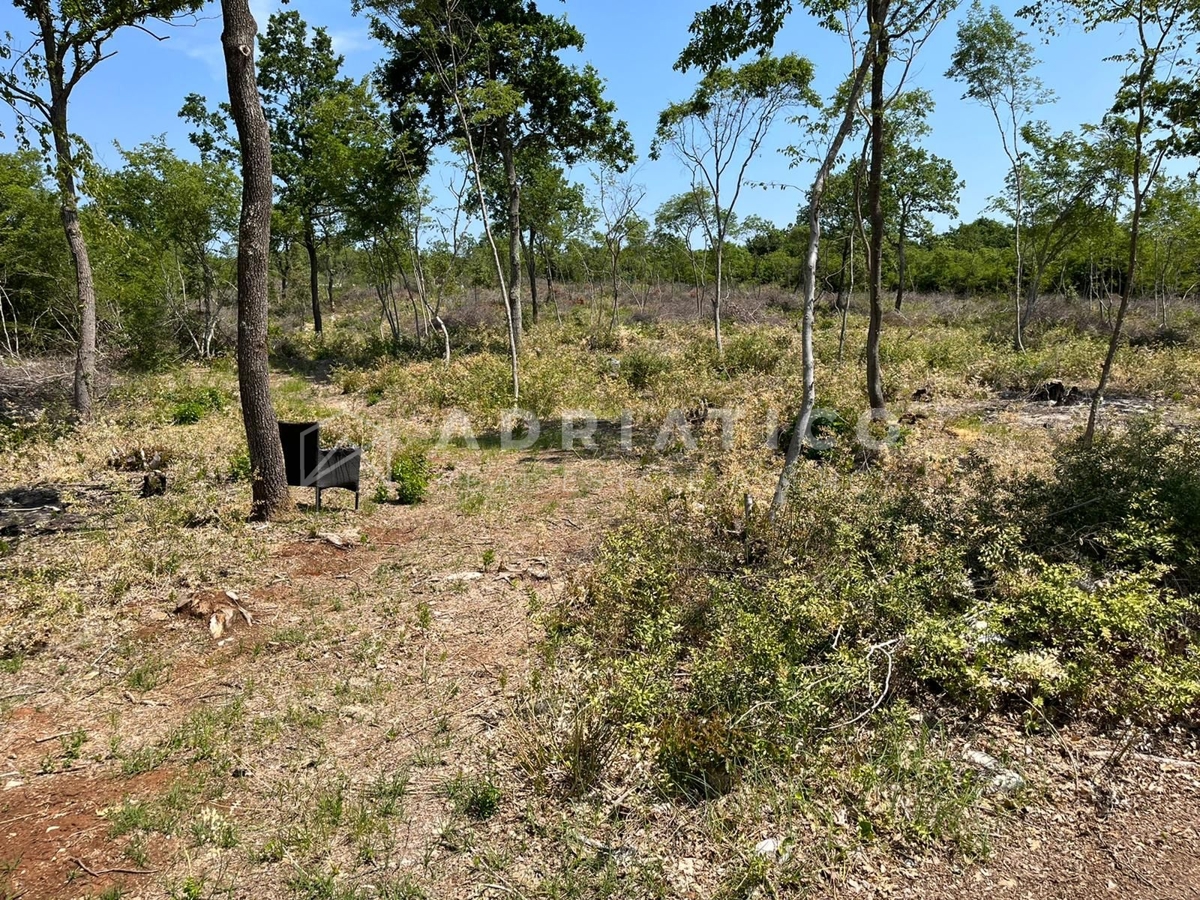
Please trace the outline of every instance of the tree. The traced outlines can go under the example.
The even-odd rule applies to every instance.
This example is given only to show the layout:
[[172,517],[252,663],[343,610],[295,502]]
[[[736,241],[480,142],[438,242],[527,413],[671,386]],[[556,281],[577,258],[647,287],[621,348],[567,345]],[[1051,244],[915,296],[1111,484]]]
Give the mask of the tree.
[[[522,161],[554,160],[570,166],[589,158],[624,168],[633,162],[634,153],[625,123],[615,120],[615,106],[603,97],[603,83],[593,66],[569,66],[561,58],[564,53],[583,50],[584,36],[564,19],[540,12],[534,0],[358,0],[359,6],[375,10],[373,32],[392,52],[382,67],[381,82],[385,98],[392,103],[397,130],[422,132],[435,144],[464,140],[484,167],[496,165],[504,172],[507,244],[506,305],[517,352],[523,328],[520,295]],[[484,178],[477,185],[482,199]]]
[[[903,0],[870,0],[867,4],[867,20],[872,40],[869,124],[869,168],[867,178],[867,193],[870,224],[869,257],[869,313],[866,349],[866,389],[873,417],[878,418],[886,413],[886,401],[880,362],[880,344],[883,321],[883,246],[885,226],[883,169],[887,154],[888,110],[897,105],[906,76],[921,47],[955,4],[957,0],[931,0],[927,3],[908,3]],[[902,74],[890,93],[885,82],[886,69],[893,55],[902,63]]]
[[0,316],[0,350],[11,356],[18,356],[39,338],[35,325],[44,317],[62,321],[69,320],[74,290],[71,261],[62,240],[60,205],[56,193],[45,185],[44,163],[40,154],[31,149],[9,154],[0,154]]
[[840,244],[840,263],[838,269],[835,308],[839,311],[841,319],[837,357],[839,363],[843,362],[849,313],[858,261],[854,250],[856,236],[862,239],[860,246],[865,245],[865,230],[862,218],[861,191],[863,176],[863,159],[854,159],[845,169],[831,175],[828,180],[822,206],[822,227],[825,233],[835,237]]
[[1047,103],[1054,97],[1032,73],[1038,63],[1032,46],[995,5],[985,11],[980,0],[974,0],[967,17],[959,24],[956,47],[947,77],[965,82],[968,89],[963,96],[987,107],[995,120],[1009,167],[1014,229],[1012,238],[1017,261],[1013,295],[1014,309],[1014,349],[1024,350],[1021,292],[1024,277],[1021,232],[1024,196],[1024,170],[1022,164],[1021,140],[1023,123],[1037,105]]
[[714,230],[705,220],[712,208],[711,194],[706,187],[697,184],[688,191],[671,197],[659,206],[655,214],[655,227],[658,232],[669,237],[685,250],[692,272],[696,292],[697,310],[699,314],[705,290],[707,259],[703,258],[695,246],[696,234]]
[[1147,198],[1143,216],[1143,235],[1150,245],[1144,255],[1151,282],[1150,287],[1158,313],[1159,325],[1165,329],[1168,325],[1168,307],[1170,298],[1190,296],[1200,284],[1200,272],[1197,268],[1197,261],[1200,257],[1200,188],[1193,179],[1177,178],[1161,180]]
[[669,105],[660,115],[651,157],[657,158],[665,144],[690,170],[694,189],[704,186],[710,198],[711,210],[699,220],[714,254],[716,270],[712,302],[714,334],[718,355],[723,353],[721,319],[724,249],[733,212],[743,187],[748,166],[758,154],[777,115],[803,105],[819,105],[819,100],[811,87],[813,68],[809,61],[793,54],[777,58],[766,55],[736,69],[723,67],[708,71],[689,100]]
[[332,216],[329,180],[335,170],[328,153],[344,141],[340,120],[319,116],[321,106],[354,89],[354,83],[339,74],[345,57],[333,52],[333,43],[325,27],[311,29],[296,11],[282,11],[271,14],[265,35],[259,36],[259,88],[272,138],[272,163],[274,175],[282,184],[278,203],[283,210],[294,209],[301,226],[301,237],[309,262],[309,293],[315,332],[322,332],[317,225],[323,216]]
[[581,185],[568,182],[562,168],[544,157],[539,161],[525,166],[521,194],[522,250],[527,260],[532,316],[535,323],[539,320],[539,306],[537,290],[537,256],[540,249],[545,266],[548,290],[552,290],[551,249],[561,246],[568,234],[581,230],[590,213],[587,209],[584,190]]
[[[322,112],[332,106],[339,109],[359,86],[340,74],[345,57],[334,53],[332,40],[325,28],[311,29],[296,11],[281,11],[271,15],[265,35],[259,35],[258,79],[262,103],[271,133],[273,176],[278,182],[277,222],[287,227],[276,242],[277,253],[287,253],[293,241],[300,241],[308,257],[309,299],[315,332],[324,329],[320,299],[320,230],[328,236],[329,224],[340,212],[332,204],[339,175],[336,162],[340,146],[352,139],[344,132],[350,123]],[[216,155],[231,158],[237,151],[227,127],[229,109],[224,103],[216,112],[208,110],[204,96],[190,94],[179,114],[198,128],[189,137],[204,156]],[[286,288],[290,259],[276,255]]]
[[922,89],[903,95],[903,115],[896,116],[889,124],[883,178],[889,206],[894,216],[897,274],[895,309],[901,310],[906,285],[907,267],[906,249],[909,236],[914,232],[929,231],[930,225],[925,216],[931,213],[957,216],[957,201],[962,185],[951,162],[935,155],[915,143],[930,130],[924,119],[933,106],[931,97]]
[[[514,92],[469,65],[472,60],[487,63],[487,48],[480,49],[480,32],[476,22],[463,14],[455,0],[416,0],[410,3],[397,0],[354,0],[354,11],[369,7],[377,13],[371,17],[372,33],[398,56],[407,57],[399,72],[410,74],[428,102],[441,112],[442,132],[464,157],[475,190],[487,248],[494,266],[506,314],[514,404],[520,397],[519,356],[519,302],[514,309],[511,292],[511,279],[507,279],[488,209],[484,168],[475,126],[491,122],[514,106]],[[385,69],[379,80],[386,100],[392,104],[392,123],[395,133],[428,138],[429,128],[417,98],[393,84]],[[415,148],[424,165],[431,149],[426,140]]]
[[1055,137],[1044,122],[1026,123],[1022,130],[1022,139],[1028,148],[1020,167],[1020,189],[1024,196],[1021,216],[1015,214],[1018,179],[1011,172],[1007,178],[1006,191],[998,206],[1011,214],[1026,238],[1026,283],[1022,287],[1025,297],[1018,328],[1023,332],[1036,306],[1047,271],[1087,228],[1102,217],[1119,200],[1123,165],[1119,160],[1120,149],[1101,133],[1090,139],[1067,131]]
[[59,197],[61,221],[74,266],[79,323],[73,398],[74,407],[83,418],[89,418],[93,410],[96,373],[96,296],[92,268],[80,222],[78,180],[81,156],[87,154],[68,125],[68,105],[73,92],[83,78],[110,55],[104,48],[120,29],[132,26],[147,32],[146,22],[168,20],[182,13],[194,13],[203,3],[199,0],[14,0],[14,5],[33,25],[32,42],[22,48],[9,34],[0,46],[0,58],[11,64],[0,75],[0,95],[16,112],[18,138],[27,145],[35,140],[46,159],[51,161]]
[[178,158],[161,137],[128,151],[118,148],[126,164],[121,170],[101,176],[99,190],[106,212],[127,228],[156,243],[163,250],[176,254],[193,293],[199,298],[200,321],[193,328],[187,309],[179,310],[180,327],[186,330],[199,357],[211,357],[220,307],[214,250],[222,239],[233,234],[238,217],[237,179],[228,163],[208,158],[197,163]]
[[[867,46],[860,48],[853,32],[854,13],[844,9],[845,26],[838,20],[838,11],[821,9],[814,4],[809,9],[817,13],[823,26],[836,32],[844,27],[850,41],[853,70],[847,83],[825,110],[825,120],[813,131],[830,133],[808,194],[808,242],[802,274],[803,297],[802,354],[803,387],[792,436],[771,507],[771,518],[777,517],[787,502],[794,471],[810,426],[815,400],[815,355],[813,345],[817,267],[820,241],[821,207],[826,184],[840,155],[844,141],[851,132],[873,55],[870,38]],[[712,69],[753,49],[769,48],[793,6],[788,0],[724,0],[697,14],[690,28],[693,37],[676,63],[676,68],[685,69],[695,66]],[[805,157],[797,149],[793,157]]]
[[[949,0],[864,0],[830,4],[813,2],[804,3],[824,28],[846,34],[851,48],[852,71],[825,110],[825,118],[812,129],[812,136],[828,138],[814,160],[818,165],[808,196],[808,242],[803,273],[804,315],[802,322],[802,393],[793,433],[771,507],[771,517],[776,518],[786,504],[796,466],[809,431],[815,400],[815,357],[812,338],[815,316],[816,283],[821,227],[821,208],[825,187],[854,124],[869,73],[872,80],[872,130],[878,152],[873,159],[873,194],[877,200],[881,195],[883,113],[886,106],[884,74],[889,56],[899,51],[906,72],[934,26],[943,19],[952,4]],[[690,28],[693,37],[676,63],[676,68],[699,67],[710,70],[753,49],[769,49],[793,7],[791,0],[722,0],[697,14]],[[799,161],[809,161],[809,154],[795,148],[792,155]],[[874,279],[874,307],[878,307],[878,279]],[[869,390],[879,387],[877,376],[874,385],[868,369]],[[865,21],[865,34],[860,38],[855,32]],[[877,202],[878,219],[882,217],[882,205]],[[882,221],[876,230],[882,235]]]
[[449,359],[449,337],[443,322],[429,300],[422,259],[421,232],[428,195],[421,184],[426,156],[419,150],[414,154],[409,136],[394,134],[378,101],[364,83],[357,91],[342,95],[342,103],[327,105],[325,112],[341,120],[349,140],[340,141],[325,154],[338,178],[331,190],[344,212],[350,236],[364,249],[371,279],[395,348],[402,340],[397,282],[401,284],[413,311],[415,339],[424,341],[434,322],[442,333],[446,363]]
[[1082,441],[1084,447],[1091,447],[1113,365],[1122,340],[1124,322],[1133,292],[1139,259],[1139,240],[1146,201],[1160,175],[1164,161],[1173,156],[1194,155],[1200,146],[1200,79],[1193,61],[1196,39],[1200,32],[1200,7],[1191,0],[1068,0],[1065,10],[1061,5],[1035,4],[1021,11],[1053,32],[1057,23],[1069,17],[1088,31],[1115,26],[1134,37],[1127,49],[1110,58],[1124,65],[1113,106],[1102,127],[1127,154],[1130,201],[1127,266],[1120,301]]
[[612,311],[609,330],[615,329],[618,320],[619,297],[620,257],[629,242],[645,238],[649,224],[637,214],[637,209],[645,195],[647,189],[642,185],[634,182],[632,176],[623,176],[612,167],[601,167],[596,174],[597,191],[595,204],[601,229],[597,234],[607,253],[612,289]]
[[237,272],[238,304],[238,336],[237,355],[240,396],[252,473],[252,519],[269,519],[291,506],[277,419],[271,399],[267,341],[268,291],[271,213],[273,195],[271,138],[256,84],[254,43],[257,27],[247,0],[222,0],[223,30],[222,39],[230,99],[230,109],[237,131],[240,149],[243,191],[239,229]]

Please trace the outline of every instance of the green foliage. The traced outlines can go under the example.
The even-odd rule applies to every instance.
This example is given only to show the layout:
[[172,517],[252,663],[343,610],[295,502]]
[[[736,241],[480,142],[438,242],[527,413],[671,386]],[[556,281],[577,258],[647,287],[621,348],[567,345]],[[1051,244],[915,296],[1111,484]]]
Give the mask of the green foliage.
[[619,363],[620,376],[635,390],[643,391],[649,388],[655,379],[671,370],[672,364],[670,358],[652,349],[645,347],[635,347],[624,354]]
[[489,777],[469,775],[461,773],[445,785],[446,796],[454,803],[456,811],[478,821],[489,819],[496,813],[503,795],[502,791]]
[[1100,573],[1111,567],[1134,572],[1162,565],[1167,582],[1187,595],[1200,590],[1200,441],[1193,433],[1166,428],[1148,418],[1135,421],[1127,431],[1101,434],[1090,448],[1067,443],[1056,453],[1054,475],[1030,479],[1022,494],[1031,526],[1030,546],[1050,548],[1053,558],[1084,563]]
[[242,482],[250,482],[253,471],[248,448],[241,448],[230,458],[229,465],[229,476],[233,481]]
[[[744,524],[753,541],[729,539],[734,511],[717,499],[668,498],[656,512],[609,535],[597,557],[584,599],[556,629],[586,659],[592,695],[628,739],[650,748],[662,788],[695,802],[718,795],[749,777],[833,779],[841,803],[856,808],[862,839],[888,837],[909,845],[951,840],[970,853],[980,846],[968,819],[978,788],[934,750],[929,734],[909,721],[913,707],[1011,711],[1032,728],[1085,716],[1107,721],[1163,722],[1193,715],[1200,702],[1200,642],[1191,598],[1200,479],[1190,438],[1136,428],[1123,438],[1106,438],[1087,452],[1064,446],[1055,475],[1036,479],[1000,476],[988,465],[967,466],[950,483],[927,478],[915,467],[882,472],[842,472],[830,465],[803,469],[795,500],[775,526],[755,517]],[[1047,506],[1072,497],[1076,508],[1067,521],[1056,523]],[[1086,538],[1064,549],[1056,529]],[[1101,502],[1085,502],[1103,487],[1108,488]]]
[[218,315],[231,293],[220,283],[228,269],[226,239],[236,228],[240,202],[240,184],[228,162],[205,159],[198,163],[179,158],[160,137],[130,150],[119,149],[125,165],[119,170],[99,173],[89,184],[107,220],[98,260],[100,273],[113,279],[115,289],[132,277],[139,290],[123,297],[124,323],[129,332],[127,343],[134,364],[149,369],[174,355],[171,346],[188,346],[197,356],[210,357],[216,350]]
[[426,448],[418,446],[410,446],[399,451],[393,455],[389,469],[389,478],[395,484],[396,500],[403,505],[411,505],[419,503],[426,498],[432,474],[432,470]]
[[188,425],[197,423],[210,413],[223,410],[227,402],[227,396],[217,388],[209,386],[188,386],[174,391],[171,396],[172,405],[169,411],[170,421],[176,425]]
[[711,799],[730,790],[737,779],[743,760],[737,732],[723,715],[707,716],[687,712],[668,718],[659,725],[655,737],[658,747],[657,762],[670,788],[692,800]]
[[731,377],[748,374],[758,374],[767,375],[774,374],[789,349],[788,344],[779,337],[757,331],[746,330],[737,333],[727,340],[724,355],[721,362],[726,374]]
[[49,311],[69,317],[73,281],[56,198],[44,183],[44,167],[35,151],[0,154],[0,220],[5,224],[0,230],[0,258],[4,263],[0,286],[4,292],[0,311],[18,347],[27,351],[37,349],[48,336],[34,331],[34,322]]

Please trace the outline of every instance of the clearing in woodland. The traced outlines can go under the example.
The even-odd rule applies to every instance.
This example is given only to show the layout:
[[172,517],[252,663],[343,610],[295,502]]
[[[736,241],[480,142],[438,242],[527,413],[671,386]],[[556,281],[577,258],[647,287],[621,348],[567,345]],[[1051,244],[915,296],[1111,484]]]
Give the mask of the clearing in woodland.
[[[1200,454],[1196,434],[1200,347],[1148,341],[1118,356],[1104,432],[1090,451],[1073,443],[1087,408],[1040,397],[1049,381],[1090,389],[1105,337],[1070,323],[1034,322],[1018,355],[990,305],[915,297],[888,324],[881,353],[896,421],[889,435],[859,428],[861,329],[854,328],[842,364],[833,357],[839,321],[821,314],[821,450],[803,461],[786,514],[772,524],[765,513],[783,458],[766,440],[792,417],[799,392],[798,333],[785,314],[745,298],[731,305],[721,358],[706,328],[653,311],[613,330],[589,325],[584,308],[525,335],[522,405],[541,419],[538,439],[517,450],[500,446],[509,366],[499,329],[478,328],[451,360],[372,353],[352,308],[339,308],[323,335],[278,339],[272,387],[281,420],[320,421],[324,439],[364,448],[362,511],[345,492],[327,491],[321,512],[299,488],[296,513],[270,524],[246,523],[250,493],[234,371],[225,359],[154,375],[112,375],[100,416],[83,426],[62,421],[49,365],[4,367],[0,525],[0,898],[383,898],[822,897],[1200,897],[1200,753],[1194,728],[1200,693],[1196,592],[1200,561]],[[578,409],[598,417],[597,447],[562,448],[562,413]],[[147,468],[166,474],[165,493],[141,496]],[[739,413],[724,444],[720,408]]]

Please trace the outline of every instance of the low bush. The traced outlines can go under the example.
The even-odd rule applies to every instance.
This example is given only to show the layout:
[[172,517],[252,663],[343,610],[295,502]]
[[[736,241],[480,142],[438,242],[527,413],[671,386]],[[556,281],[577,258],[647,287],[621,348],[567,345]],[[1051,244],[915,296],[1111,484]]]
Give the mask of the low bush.
[[426,448],[413,446],[406,448],[396,453],[392,458],[389,469],[389,477],[395,486],[396,501],[403,505],[411,505],[419,503],[425,499],[432,473]]
[[171,422],[176,425],[184,425],[195,424],[212,412],[220,411],[225,408],[227,401],[226,395],[215,387],[207,386],[189,386],[175,391],[170,396],[171,405],[169,415]]
[[[554,634],[582,656],[590,688],[631,746],[648,747],[661,790],[694,802],[728,791],[747,776],[772,771],[800,775],[823,767],[829,785],[844,779],[847,758],[868,759],[872,787],[839,785],[841,803],[852,792],[909,794],[904,802],[927,806],[927,817],[895,818],[863,812],[863,833],[916,843],[946,839],[968,848],[974,839],[964,820],[975,786],[946,761],[933,758],[925,722],[950,708],[961,721],[989,712],[1013,716],[1031,730],[1084,717],[1098,722],[1164,723],[1192,716],[1200,705],[1200,637],[1186,573],[1194,566],[1200,481],[1187,438],[1137,428],[1124,437],[1106,437],[1090,451],[1061,448],[1055,473],[1036,479],[1003,475],[981,460],[964,461],[950,479],[924,475],[917,463],[859,472],[826,465],[803,468],[787,513],[775,525],[724,507],[718,498],[674,498],[609,535],[578,603],[559,614]],[[1072,496],[1083,519],[1046,520],[1046,508]],[[1057,541],[1065,533],[1091,535],[1068,553]],[[1098,503],[1077,505],[1105,484],[1111,485]]]
[[1067,443],[1056,453],[1053,474],[1030,479],[1021,486],[1024,519],[1029,523],[1029,546],[1043,547],[1052,558],[1082,563],[1098,576],[1111,566],[1133,571],[1162,564],[1167,582],[1185,594],[1200,589],[1200,437],[1191,432],[1171,430],[1151,419],[1134,421],[1126,431],[1099,434],[1091,447]]
[[646,390],[656,378],[670,371],[672,367],[670,357],[645,347],[635,347],[624,354],[619,363],[619,373],[632,389],[639,391]]
[[733,334],[725,343],[724,354],[720,362],[723,370],[728,377],[735,377],[746,374],[774,374],[788,349],[788,343],[782,336],[763,331],[746,331]]

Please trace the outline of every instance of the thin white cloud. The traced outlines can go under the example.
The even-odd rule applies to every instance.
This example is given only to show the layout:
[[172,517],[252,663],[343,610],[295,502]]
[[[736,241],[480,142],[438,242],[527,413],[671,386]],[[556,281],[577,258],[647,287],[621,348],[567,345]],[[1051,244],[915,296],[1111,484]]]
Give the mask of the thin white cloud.
[[329,34],[335,52],[339,54],[350,55],[370,47],[371,41],[369,31],[365,28],[339,29],[330,29]]
[[270,18],[271,14],[278,10],[281,4],[279,0],[250,0],[250,6],[252,14],[259,28],[260,32],[265,31],[268,19]]
[[222,81],[226,78],[223,47],[216,41],[191,45],[176,44],[175,46],[188,57],[202,62],[214,80]]

